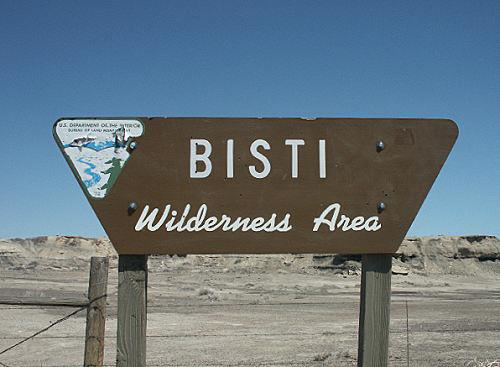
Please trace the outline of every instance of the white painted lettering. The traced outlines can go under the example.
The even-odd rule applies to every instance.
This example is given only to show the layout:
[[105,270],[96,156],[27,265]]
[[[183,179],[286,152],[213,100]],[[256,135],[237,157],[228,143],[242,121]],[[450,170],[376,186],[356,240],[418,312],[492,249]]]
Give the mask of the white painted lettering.
[[[290,222],[290,214],[286,213],[282,221],[276,224],[277,213],[272,213],[271,217],[267,220],[262,217],[256,217],[252,218],[239,216],[234,219],[226,214],[222,214],[220,218],[213,216],[207,217],[208,208],[206,204],[201,204],[195,216],[188,218],[191,208],[191,204],[187,203],[180,218],[176,218],[177,214],[177,210],[171,210],[171,204],[166,205],[163,213],[160,219],[155,223],[156,218],[159,213],[159,209],[155,208],[150,211],[150,206],[146,204],[135,226],[135,231],[140,231],[145,228],[152,232],[157,231],[166,222],[164,226],[165,230],[169,232],[174,231],[181,232],[185,231],[190,232],[197,232],[204,231],[211,232],[220,229],[225,232],[230,231],[232,232],[241,231],[245,232],[250,231],[258,232],[262,231],[271,232],[286,232],[292,229]],[[168,218],[170,214],[171,218]]]
[[[212,150],[212,147],[209,141],[205,139],[190,139],[190,178],[205,178],[209,176],[211,172],[212,168],[212,164],[209,158]],[[205,166],[205,169],[201,171],[197,171],[197,162],[203,162]],[[200,154],[196,151],[198,146],[204,146],[204,152]]]
[[378,216],[373,216],[368,218],[364,226],[364,229],[367,231],[376,231],[380,229],[381,228],[381,224],[377,221],[379,220]]
[[233,178],[234,176],[234,140],[232,139],[228,139],[227,142],[227,169],[226,177],[229,178]]
[[148,215],[149,207],[150,206],[146,205],[143,210],[140,217],[137,222],[135,228],[136,231],[140,231],[147,225],[148,231],[155,231],[161,227],[166,219],[170,210],[170,205],[166,205],[162,216],[155,225],[153,224],[159,211],[158,207],[154,209]]
[[319,172],[320,178],[326,178],[326,157],[325,140],[319,140]]
[[264,166],[262,171],[257,171],[254,165],[249,166],[249,171],[252,176],[259,179],[265,178],[269,174],[271,170],[271,165],[267,157],[258,151],[258,147],[262,147],[266,150],[270,150],[271,148],[269,144],[266,140],[262,139],[257,139],[251,144],[250,151],[253,156],[262,162],[263,166]]
[[301,145],[305,145],[305,141],[302,139],[286,139],[285,141],[285,145],[287,145],[291,146],[292,160],[292,171],[291,175],[293,179],[298,177],[298,146]]
[[[330,231],[335,231],[335,229],[340,229],[345,232],[350,230],[357,231],[363,230],[370,231],[378,231],[382,226],[379,222],[379,216],[373,216],[366,219],[362,216],[357,216],[352,219],[348,216],[340,213],[341,205],[338,203],[332,203],[321,213],[321,215],[313,220],[313,231],[317,232],[322,224],[327,225]],[[340,214],[340,220],[337,220]]]

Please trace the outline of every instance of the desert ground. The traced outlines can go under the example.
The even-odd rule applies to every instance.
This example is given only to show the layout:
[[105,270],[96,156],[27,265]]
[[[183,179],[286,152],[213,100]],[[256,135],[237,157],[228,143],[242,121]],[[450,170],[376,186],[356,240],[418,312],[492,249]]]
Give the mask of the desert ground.
[[[360,262],[357,256],[312,255],[185,256],[152,256],[149,260],[147,349],[147,366],[356,366],[360,272]],[[491,236],[438,237],[407,238],[393,260],[390,342],[390,366],[407,366],[407,357],[411,366],[499,366],[500,356],[500,240]],[[53,236],[27,239],[0,239],[0,366],[17,367],[82,366],[86,315],[84,309],[37,336],[6,352],[2,351],[78,309],[60,304],[86,302],[90,256],[111,256],[108,288],[105,354],[105,365],[114,366],[116,345],[117,257],[108,240]]]

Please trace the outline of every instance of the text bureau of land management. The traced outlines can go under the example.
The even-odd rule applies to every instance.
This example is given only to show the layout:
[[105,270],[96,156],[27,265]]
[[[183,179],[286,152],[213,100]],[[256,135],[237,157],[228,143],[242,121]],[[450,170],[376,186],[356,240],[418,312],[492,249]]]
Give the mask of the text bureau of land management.
[[[196,213],[190,215],[192,205],[188,203],[179,217],[178,211],[171,208],[171,204],[166,204],[160,217],[160,208],[151,209],[149,205],[145,205],[135,227],[136,231],[148,230],[152,232],[162,229],[167,231],[188,232],[212,231],[221,230],[227,232],[246,231],[261,232],[289,232],[293,227],[293,219],[290,213],[286,213],[282,219],[274,212],[269,218],[259,217],[239,217],[234,218],[225,214],[218,216],[209,216],[207,204],[201,204]],[[311,224],[313,233],[318,231],[323,224],[331,231],[378,231],[382,226],[378,216],[364,217],[359,215],[353,218],[341,213],[341,203],[332,203],[314,218]]]

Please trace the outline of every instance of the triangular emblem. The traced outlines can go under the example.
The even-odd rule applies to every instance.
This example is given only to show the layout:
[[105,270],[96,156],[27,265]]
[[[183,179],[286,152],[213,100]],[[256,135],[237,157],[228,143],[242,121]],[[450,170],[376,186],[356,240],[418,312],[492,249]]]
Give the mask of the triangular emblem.
[[54,126],[54,136],[66,159],[85,192],[90,198],[103,198],[109,193],[129,158],[134,147],[133,139],[142,135],[144,131],[144,126],[139,120],[113,119],[59,119]]

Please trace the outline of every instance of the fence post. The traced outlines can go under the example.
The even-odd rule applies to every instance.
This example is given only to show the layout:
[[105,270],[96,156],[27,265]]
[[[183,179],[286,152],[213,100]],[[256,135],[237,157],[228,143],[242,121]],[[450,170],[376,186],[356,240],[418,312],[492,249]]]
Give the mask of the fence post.
[[362,260],[362,270],[358,343],[358,367],[386,367],[388,363],[389,330],[390,316],[391,278],[392,255],[388,254],[380,255],[363,255]]
[[106,299],[109,259],[106,257],[92,257],[91,260],[89,281],[88,294],[89,302],[87,308],[86,331],[85,341],[84,362],[85,367],[103,367],[106,311]]
[[117,337],[117,367],[146,367],[146,353],[147,295],[147,278],[148,274],[147,265],[147,256],[143,255],[120,255],[118,268],[119,272],[118,283],[118,314]]

